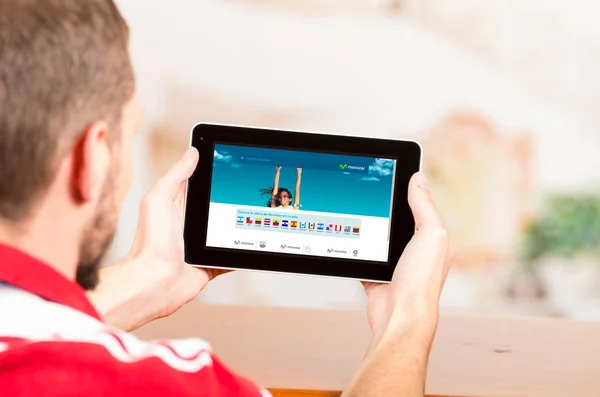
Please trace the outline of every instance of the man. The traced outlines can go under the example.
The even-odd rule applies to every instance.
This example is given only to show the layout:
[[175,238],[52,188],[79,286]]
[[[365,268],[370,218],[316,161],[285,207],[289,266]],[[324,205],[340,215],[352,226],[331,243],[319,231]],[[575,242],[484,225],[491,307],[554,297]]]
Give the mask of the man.
[[[0,0],[0,319],[0,392],[7,396],[262,396],[269,394],[246,379],[230,372],[201,339],[152,343],[143,342],[124,332],[173,312],[194,297],[218,272],[187,267],[183,261],[181,222],[183,190],[199,159],[193,148],[158,182],[141,203],[138,229],[130,254],[120,263],[98,272],[98,266],[114,232],[117,214],[132,177],[133,141],[141,115],[128,53],[128,30],[112,0]],[[450,260],[449,240],[429,195],[424,177],[417,173],[410,183],[409,200],[419,229],[402,256],[391,284],[366,284],[368,316],[373,334],[370,349],[344,395],[348,396],[423,396],[427,359],[438,320],[438,303]]]

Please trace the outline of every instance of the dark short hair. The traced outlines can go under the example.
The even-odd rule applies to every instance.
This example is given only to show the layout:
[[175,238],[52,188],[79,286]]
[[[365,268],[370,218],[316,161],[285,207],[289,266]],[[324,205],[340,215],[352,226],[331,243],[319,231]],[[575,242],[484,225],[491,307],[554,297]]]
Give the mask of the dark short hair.
[[26,217],[45,192],[55,176],[59,163],[77,142],[81,135],[94,121],[103,120],[110,125],[109,138],[114,141],[120,123],[123,106],[133,95],[135,82],[128,51],[128,28],[113,0],[0,0],[0,217],[16,222]]

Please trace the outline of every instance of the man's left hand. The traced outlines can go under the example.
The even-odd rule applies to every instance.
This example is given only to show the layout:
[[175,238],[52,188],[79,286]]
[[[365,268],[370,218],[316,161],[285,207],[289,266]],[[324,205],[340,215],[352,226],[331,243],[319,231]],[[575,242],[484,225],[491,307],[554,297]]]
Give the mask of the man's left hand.
[[184,245],[182,232],[186,186],[187,182],[196,168],[199,156],[196,148],[190,148],[179,161],[163,176],[143,199],[140,208],[138,225],[132,249],[124,261],[102,270],[98,288],[89,296],[104,318],[106,322],[127,330],[134,329],[148,322],[171,314],[195,297],[215,277],[226,272],[222,270],[191,267],[184,262]]
[[199,157],[198,152],[194,147],[190,147],[177,164],[170,169],[144,198],[141,202],[138,226],[132,249],[129,257],[147,264],[147,271],[153,271],[160,276],[164,283],[158,293],[163,294],[164,306],[157,312],[159,318],[171,314],[193,298],[215,277],[226,272],[222,270],[197,268],[184,264],[184,244],[182,231],[183,225],[186,188],[187,182],[196,168]]

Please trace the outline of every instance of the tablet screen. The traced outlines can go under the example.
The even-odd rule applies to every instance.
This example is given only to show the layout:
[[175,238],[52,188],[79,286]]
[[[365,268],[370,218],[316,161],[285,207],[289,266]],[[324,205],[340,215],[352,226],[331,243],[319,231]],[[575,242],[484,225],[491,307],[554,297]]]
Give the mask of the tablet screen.
[[299,151],[215,143],[214,150],[206,246],[242,250],[257,250],[269,252],[387,262],[389,256],[390,228],[396,160],[346,155],[335,153]]

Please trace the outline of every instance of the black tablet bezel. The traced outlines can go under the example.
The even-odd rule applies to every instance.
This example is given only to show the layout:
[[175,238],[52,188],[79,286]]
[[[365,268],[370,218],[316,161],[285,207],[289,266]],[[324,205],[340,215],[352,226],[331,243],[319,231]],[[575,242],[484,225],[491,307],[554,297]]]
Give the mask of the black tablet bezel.
[[[197,168],[188,182],[184,228],[185,262],[191,265],[231,269],[238,269],[305,274],[387,282],[391,280],[396,264],[407,244],[414,234],[414,220],[407,201],[408,184],[412,175],[420,170],[422,154],[421,146],[415,141],[397,140],[323,134],[215,124],[201,123],[192,128],[191,145],[199,151],[200,157]],[[222,248],[206,247],[214,148],[214,144],[220,144],[243,145],[341,154],[393,159],[397,160],[392,211],[388,262],[380,262],[358,259],[350,259]]]

